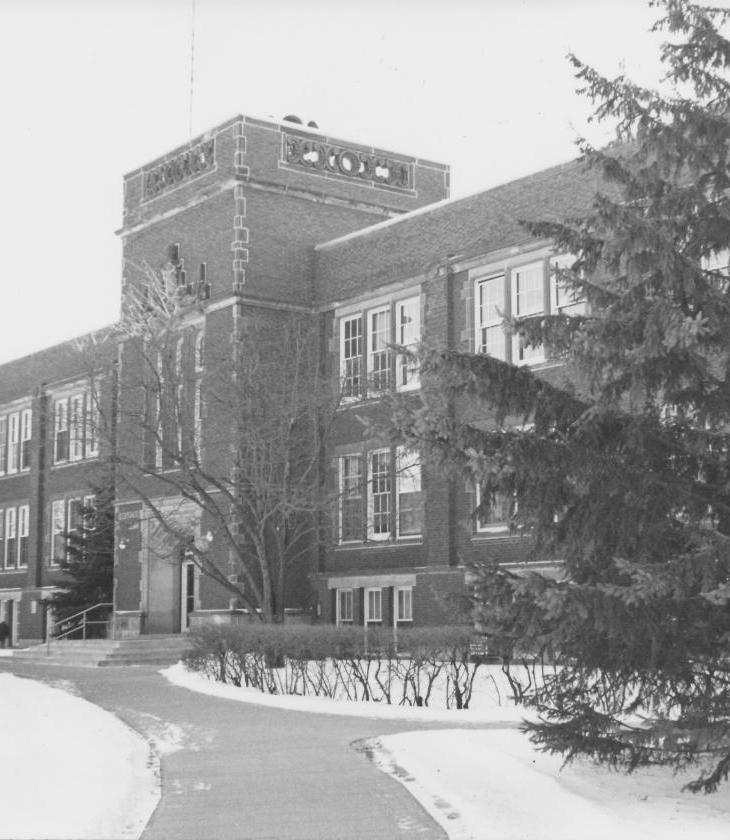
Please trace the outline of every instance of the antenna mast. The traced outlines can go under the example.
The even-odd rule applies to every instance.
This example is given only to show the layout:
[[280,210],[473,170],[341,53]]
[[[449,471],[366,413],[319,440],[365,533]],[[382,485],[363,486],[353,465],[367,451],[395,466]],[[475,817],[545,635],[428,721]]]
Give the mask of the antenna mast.
[[193,131],[193,110],[194,88],[194,77],[195,33],[195,18],[196,4],[195,0],[191,0],[191,45],[190,68],[190,81],[189,104],[189,135],[192,139]]

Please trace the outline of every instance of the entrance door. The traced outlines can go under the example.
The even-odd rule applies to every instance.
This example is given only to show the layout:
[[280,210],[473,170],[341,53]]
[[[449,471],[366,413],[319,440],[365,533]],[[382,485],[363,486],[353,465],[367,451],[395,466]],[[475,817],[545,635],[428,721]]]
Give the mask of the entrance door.
[[190,621],[190,616],[195,608],[196,591],[195,590],[196,584],[195,563],[183,561],[182,565],[181,574],[181,632],[185,632],[189,629]]

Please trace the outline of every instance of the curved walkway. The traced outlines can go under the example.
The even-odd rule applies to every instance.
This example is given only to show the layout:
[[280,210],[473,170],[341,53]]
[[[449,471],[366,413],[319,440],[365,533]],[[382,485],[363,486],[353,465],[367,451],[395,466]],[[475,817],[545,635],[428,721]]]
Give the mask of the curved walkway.
[[342,840],[388,840],[398,838],[445,840],[445,833],[399,783],[383,773],[351,745],[358,740],[411,729],[437,728],[428,724],[292,712],[257,706],[196,693],[170,684],[152,668],[141,667],[88,669],[57,667],[40,668],[0,659],[0,669],[67,689],[112,712],[157,746],[161,761],[162,799],[142,836],[143,840],[200,840],[211,837],[220,840]]

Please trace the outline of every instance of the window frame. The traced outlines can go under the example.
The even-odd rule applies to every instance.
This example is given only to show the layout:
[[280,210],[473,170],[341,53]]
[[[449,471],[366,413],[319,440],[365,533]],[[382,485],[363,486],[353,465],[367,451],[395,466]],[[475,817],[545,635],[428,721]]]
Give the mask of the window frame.
[[3,566],[4,570],[17,570],[18,545],[17,534],[17,508],[14,506],[9,506],[5,508],[5,532]]
[[13,475],[19,473],[20,459],[20,411],[15,411],[8,414],[8,433],[7,452],[6,475]]
[[483,524],[478,512],[481,502],[482,489],[480,484],[476,482],[475,487],[474,528],[475,534],[483,536],[493,534],[501,534],[509,532],[510,528],[509,522],[516,511],[516,499],[513,498],[510,505],[512,512],[506,519]]
[[[59,567],[66,558],[67,546],[67,539],[65,535],[67,528],[67,498],[53,499],[50,506],[50,528],[49,533],[50,539],[49,566],[54,567]],[[60,517],[56,514],[59,510],[62,512]],[[57,558],[56,547],[60,548]]]
[[[515,266],[510,269],[509,285],[511,318],[518,319],[532,317],[542,314],[548,314],[546,308],[546,273],[545,260],[541,259]],[[540,296],[540,306],[525,312],[518,312],[518,305],[520,297],[519,284],[520,276],[539,268],[540,280],[539,288]],[[522,345],[519,334],[515,332],[512,336],[511,359],[513,365],[520,366],[530,366],[544,363],[546,359],[544,345],[537,348],[529,348]],[[528,287],[524,295],[528,300],[533,290]]]
[[32,420],[32,408],[26,408],[21,410],[20,431],[20,451],[19,470],[22,472],[28,472],[31,468]]
[[30,504],[18,505],[18,526],[17,524],[18,532],[17,540],[18,544],[17,551],[17,569],[24,569],[28,567],[29,551],[30,521]]
[[[365,391],[363,378],[365,374],[365,340],[364,329],[365,321],[362,311],[354,315],[344,316],[340,319],[340,367],[341,389],[343,399],[355,400],[360,399],[365,395]],[[348,330],[348,325],[358,323],[357,331],[353,333],[352,329]],[[352,352],[354,348],[358,352]]]
[[[413,586],[396,586],[394,589],[394,601],[395,617],[396,622],[413,622]],[[403,595],[403,606],[407,606],[407,610],[402,611],[401,595]]]
[[[424,501],[421,464],[419,453],[414,450],[410,450],[405,447],[397,447],[395,451],[395,505],[396,511],[395,515],[396,537],[400,539],[416,539],[422,537],[424,528]],[[402,527],[402,518],[403,506],[401,497],[405,495],[418,496],[417,504],[420,508],[420,528],[416,531],[404,531]],[[407,491],[402,490],[406,478],[414,484],[413,488]],[[415,505],[411,508],[415,511]]]
[[0,476],[6,475],[7,465],[8,424],[7,414],[0,415]]
[[[368,491],[367,496],[367,513],[366,532],[368,541],[381,542],[392,538],[393,532],[393,502],[392,498],[393,484],[392,453],[390,448],[368,450],[367,457],[368,470],[366,478]],[[381,531],[375,531],[376,516],[383,517],[383,522],[388,528]],[[381,469],[377,471],[373,468],[374,459],[384,459],[386,466],[385,470]],[[385,501],[387,510],[376,510],[376,499]],[[373,486],[376,481],[385,484],[385,489],[376,493]]]
[[[508,361],[508,343],[504,325],[505,318],[509,316],[506,289],[507,278],[504,271],[497,272],[475,277],[474,313],[475,323],[475,349],[477,353],[483,353],[503,361]],[[483,291],[491,283],[495,283],[501,290],[502,316],[497,306],[496,315],[492,318],[483,318],[483,313],[489,307],[484,301]],[[501,334],[501,354],[489,353],[487,349],[490,343],[483,340],[484,334],[491,330],[494,330]]]
[[[393,354],[392,350],[394,321],[393,314],[394,304],[386,304],[367,310],[366,348],[367,352],[366,371],[367,369],[366,386],[368,396],[378,396],[391,390],[393,385]],[[380,322],[381,317],[384,322],[384,327]]]
[[[360,453],[349,453],[338,457],[338,488],[339,492],[338,505],[338,540],[340,544],[359,543],[363,541],[365,530],[365,521],[363,515],[364,496],[367,492],[364,459]],[[357,536],[345,536],[345,503],[348,499],[353,501],[353,508],[359,509],[359,528],[352,530],[359,532]],[[357,465],[357,474],[355,478],[350,471],[345,469],[345,462]]]
[[[336,607],[336,622],[337,626],[346,626],[354,624],[354,592],[353,588],[344,587],[335,589]],[[343,599],[345,608],[343,615]],[[346,616],[349,611],[349,618]]]
[[[382,587],[364,587],[364,624],[382,624],[383,620],[383,591]],[[371,610],[370,595],[377,596],[373,601],[377,602],[378,612],[377,618],[374,616]]]
[[418,368],[405,353],[397,353],[394,348],[400,346],[415,350],[421,338],[422,323],[421,312],[421,294],[419,290],[411,294],[394,295],[389,299],[365,303],[357,309],[337,315],[339,339],[339,368],[341,395],[345,403],[370,398],[375,399],[390,391],[411,391],[420,387]]

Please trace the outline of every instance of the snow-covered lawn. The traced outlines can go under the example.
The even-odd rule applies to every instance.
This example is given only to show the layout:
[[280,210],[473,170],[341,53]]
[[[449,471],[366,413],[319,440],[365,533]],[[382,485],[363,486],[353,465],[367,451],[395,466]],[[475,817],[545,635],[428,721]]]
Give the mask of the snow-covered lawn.
[[[339,702],[323,698],[272,695],[211,681],[178,665],[161,672],[174,684],[211,695],[283,709],[319,713],[428,722],[468,723],[470,728],[413,731],[372,740],[367,746],[376,764],[406,786],[443,827],[452,840],[632,840],[726,840],[730,835],[730,784],[709,796],[681,793],[681,786],[690,776],[678,776],[664,769],[641,770],[627,776],[579,760],[561,770],[562,759],[534,751],[527,738],[514,728],[524,714],[509,703],[497,669],[484,670],[485,687],[497,685],[497,692],[476,691],[474,708],[464,711],[391,706],[377,703]],[[472,727],[481,723],[504,724],[505,728],[484,730]]]
[[111,714],[66,691],[8,674],[0,675],[0,837],[5,838],[138,838],[159,801],[160,791],[158,767],[147,742]]

